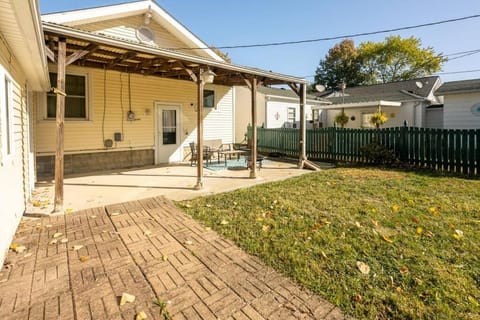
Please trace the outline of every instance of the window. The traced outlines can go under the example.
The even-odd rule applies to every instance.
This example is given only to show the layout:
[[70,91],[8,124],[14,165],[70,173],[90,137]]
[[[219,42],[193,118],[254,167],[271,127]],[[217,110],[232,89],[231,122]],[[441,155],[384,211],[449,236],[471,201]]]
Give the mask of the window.
[[362,125],[361,123],[362,128],[375,128],[375,127],[370,121],[373,115],[373,113],[363,113],[362,116]]
[[287,118],[287,122],[293,124],[295,123],[296,117],[296,109],[294,108],[288,108]]
[[[67,95],[65,99],[65,118],[76,119],[87,119],[86,76],[78,75],[66,75],[65,84],[65,92]],[[56,118],[56,94],[52,91],[47,94],[47,118]],[[50,73],[50,80],[52,88],[57,86],[57,73]]]
[[176,114],[176,110],[162,110],[162,121],[163,145],[177,144],[177,131]]
[[319,114],[319,109],[313,109],[312,112],[312,118],[313,122],[317,123],[319,122],[319,118],[320,112]]
[[204,90],[204,94],[203,92],[204,98],[204,107],[207,108],[213,108],[215,105],[215,98],[214,91],[212,90]]
[[13,119],[13,101],[12,82],[9,77],[4,74],[3,77],[2,90],[2,94],[0,94],[1,99],[0,103],[1,119],[0,123],[1,127],[1,134],[2,156],[8,156],[12,154],[14,149],[14,142]]

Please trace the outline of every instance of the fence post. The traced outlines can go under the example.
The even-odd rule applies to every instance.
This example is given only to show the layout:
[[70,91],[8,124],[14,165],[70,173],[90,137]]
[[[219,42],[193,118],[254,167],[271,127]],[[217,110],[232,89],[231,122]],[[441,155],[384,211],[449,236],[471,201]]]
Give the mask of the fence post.
[[401,162],[405,162],[407,161],[408,153],[407,134],[408,132],[407,122],[404,122],[404,127],[403,125],[400,129],[400,158]]

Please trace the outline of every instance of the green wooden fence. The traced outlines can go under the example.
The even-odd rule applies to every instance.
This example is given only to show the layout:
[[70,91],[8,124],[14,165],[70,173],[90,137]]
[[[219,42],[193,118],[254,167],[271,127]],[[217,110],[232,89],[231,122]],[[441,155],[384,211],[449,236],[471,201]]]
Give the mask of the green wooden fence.
[[[306,152],[309,159],[366,163],[367,159],[362,154],[360,149],[363,145],[376,141],[394,152],[402,162],[424,168],[473,176],[480,176],[480,129],[470,130],[437,129],[406,127],[375,129],[349,129],[332,127],[318,129],[306,130]],[[293,157],[298,157],[299,130],[295,129],[273,129],[257,128],[259,152],[277,152]],[[251,128],[248,128],[248,133],[251,138]]]

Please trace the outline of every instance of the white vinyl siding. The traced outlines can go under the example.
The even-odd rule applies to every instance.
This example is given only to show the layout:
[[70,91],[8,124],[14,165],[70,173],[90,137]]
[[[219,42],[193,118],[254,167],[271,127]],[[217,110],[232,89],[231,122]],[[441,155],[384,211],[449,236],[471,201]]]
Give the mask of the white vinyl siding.
[[480,116],[473,114],[471,109],[473,105],[480,102],[480,93],[466,93],[462,94],[453,94],[444,96],[444,104],[443,113],[444,128],[449,129],[480,129]]

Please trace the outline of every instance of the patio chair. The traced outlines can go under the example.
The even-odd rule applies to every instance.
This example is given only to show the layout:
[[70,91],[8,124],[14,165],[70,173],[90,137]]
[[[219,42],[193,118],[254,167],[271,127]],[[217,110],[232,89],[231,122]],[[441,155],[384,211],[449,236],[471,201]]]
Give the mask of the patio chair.
[[[192,142],[190,143],[189,143],[191,154],[190,163],[191,161],[191,166],[193,166],[193,164],[197,162],[198,158],[197,147],[196,143]],[[211,161],[213,154],[209,147],[205,146],[203,148],[203,160],[205,160],[208,165]]]

